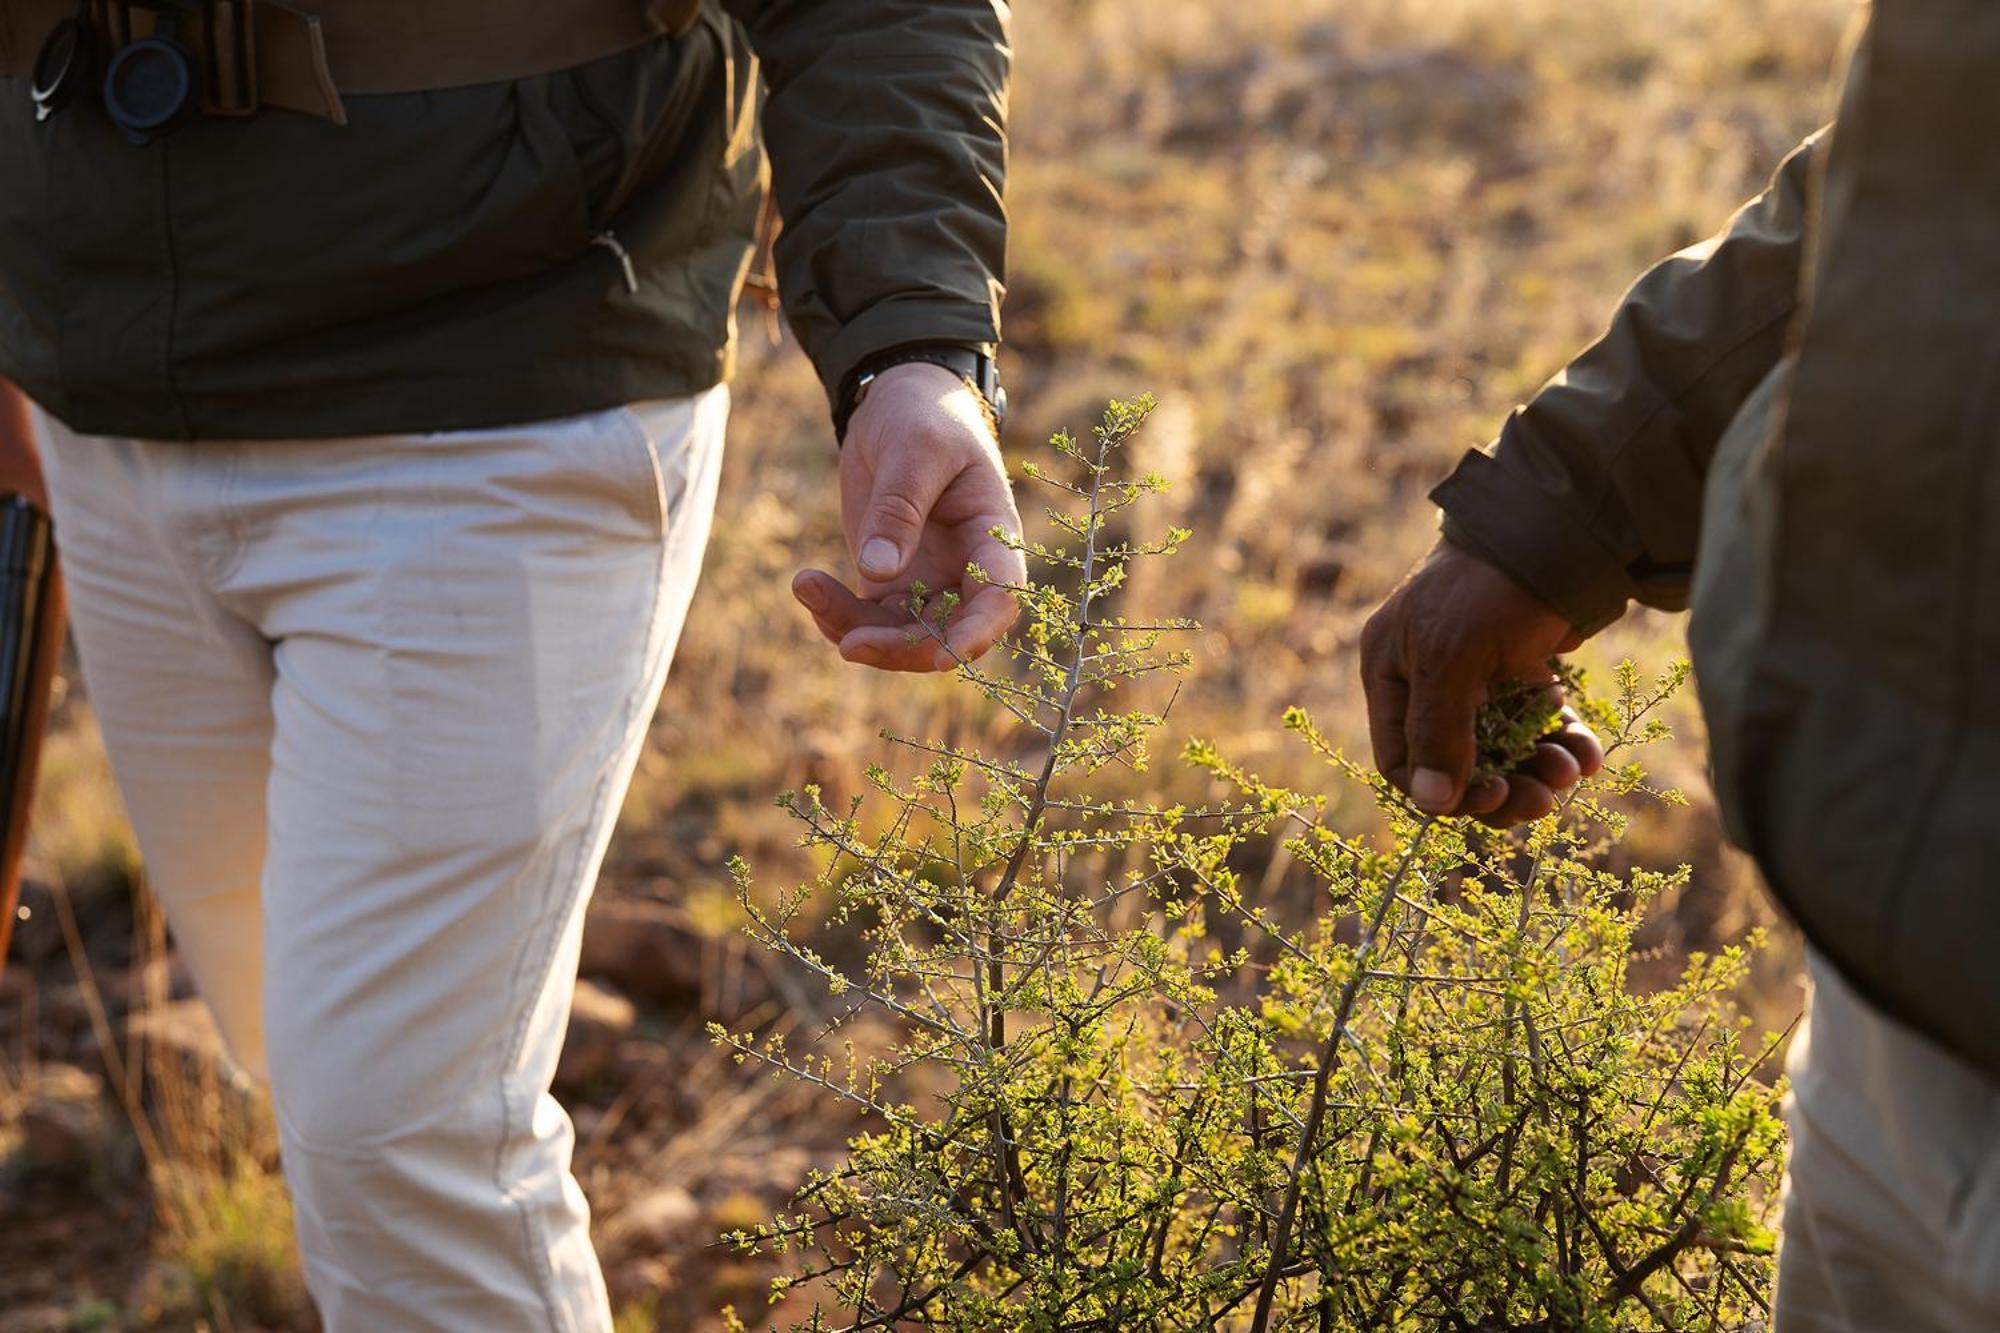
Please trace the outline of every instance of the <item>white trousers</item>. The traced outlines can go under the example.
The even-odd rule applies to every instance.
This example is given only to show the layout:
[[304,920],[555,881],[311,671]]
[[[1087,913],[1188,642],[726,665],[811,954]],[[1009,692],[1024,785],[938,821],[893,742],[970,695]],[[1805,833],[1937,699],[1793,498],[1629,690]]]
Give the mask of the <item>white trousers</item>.
[[697,576],[714,506],[728,396],[719,388],[697,397],[500,430],[404,437],[196,444],[82,437],[45,418],[44,451],[85,680],[156,896],[234,1055],[270,1082],[307,1282],[332,1333],[603,1331],[611,1325],[582,1195],[570,1173],[572,1126],[548,1092],[566,1025],[585,905],[645,735]]
[[1792,1141],[1786,1181],[1774,1333],[1992,1333],[2000,1328],[2000,1084],[1888,1017],[1852,989],[1825,960],[1813,957],[1809,1016],[1787,1059],[1793,1086],[1785,1108]]

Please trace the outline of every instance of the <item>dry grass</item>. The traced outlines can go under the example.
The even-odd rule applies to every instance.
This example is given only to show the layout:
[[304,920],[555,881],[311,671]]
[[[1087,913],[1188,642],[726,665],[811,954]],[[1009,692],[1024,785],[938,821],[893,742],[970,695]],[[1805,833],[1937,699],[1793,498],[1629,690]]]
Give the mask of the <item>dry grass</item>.
[[[1225,739],[1232,754],[1280,778],[1291,758],[1277,746],[1280,709],[1300,702],[1349,743],[1363,739],[1351,653],[1362,616],[1433,537],[1424,490],[1592,333],[1641,266],[1713,229],[1827,108],[1825,84],[1848,8],[1837,0],[1036,0],[1020,7],[1009,362],[1020,442],[1089,420],[1104,397],[1150,388],[1166,405],[1146,441],[1147,461],[1179,479],[1173,517],[1198,533],[1167,587],[1140,585],[1132,596],[1208,624],[1175,729]],[[742,851],[776,883],[797,854],[770,793],[816,780],[837,798],[877,750],[878,728],[972,737],[993,723],[947,682],[880,679],[837,663],[792,606],[785,585],[799,563],[841,561],[823,402],[793,350],[768,344],[759,312],[746,308],[747,357],[709,569],[606,875],[606,892],[673,901],[710,937],[702,995],[806,1022],[809,999],[758,973],[732,940],[723,861]],[[255,1104],[186,1065],[162,1070],[125,1036],[130,1016],[162,1002],[161,968],[146,969],[146,917],[125,907],[133,860],[86,716],[71,705],[50,753],[33,873],[72,890],[92,955],[106,972],[108,1047],[147,1075],[129,1098],[148,1139],[148,1169],[76,1199],[81,1223],[128,1214],[130,1262],[74,1265],[35,1299],[81,1328],[307,1328],[273,1156]],[[677,1183],[700,1202],[705,1224],[773,1202],[847,1128],[773,1085],[751,1082],[705,1048],[693,1007],[649,1006],[617,1086],[579,1104],[579,1173],[606,1229],[654,1184]],[[1767,914],[1701,803],[1635,831],[1638,857],[1696,864],[1695,887],[1664,907],[1652,940],[1667,957],[1735,934]],[[623,1330],[702,1327],[725,1300],[754,1317],[766,1274],[701,1251],[693,1235],[679,1249],[621,1254],[612,1267]],[[99,1066],[102,1042],[56,1016],[75,1001],[73,968],[26,928],[14,977],[0,1003],[7,1091],[26,1087],[40,1059]],[[1677,620],[1636,616],[1583,656],[1660,661],[1679,649]],[[1759,1015],[1775,1026],[1796,1010],[1795,957],[1782,946],[1759,983]],[[1698,723],[1686,715],[1669,777],[1703,793]],[[1266,880],[1274,898],[1310,910],[1279,866]],[[22,1287],[0,1259],[0,1305]]]

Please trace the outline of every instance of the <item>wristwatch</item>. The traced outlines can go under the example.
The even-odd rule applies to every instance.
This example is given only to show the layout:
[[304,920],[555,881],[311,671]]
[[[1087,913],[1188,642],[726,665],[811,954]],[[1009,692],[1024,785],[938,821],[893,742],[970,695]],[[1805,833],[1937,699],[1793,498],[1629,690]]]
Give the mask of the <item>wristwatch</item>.
[[1007,394],[1000,382],[993,347],[939,342],[907,344],[878,353],[864,360],[844,381],[836,402],[834,421],[837,442],[843,443],[851,418],[865,396],[868,386],[883,372],[897,365],[920,363],[935,364],[959,376],[986,402],[997,435],[1004,423],[1007,409]]

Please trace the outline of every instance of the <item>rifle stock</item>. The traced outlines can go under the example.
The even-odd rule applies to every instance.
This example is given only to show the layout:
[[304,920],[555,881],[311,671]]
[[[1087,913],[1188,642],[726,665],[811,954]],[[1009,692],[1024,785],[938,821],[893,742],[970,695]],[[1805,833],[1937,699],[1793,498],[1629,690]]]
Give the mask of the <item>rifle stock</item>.
[[8,382],[0,379],[0,821],[0,962],[3,968],[16,911],[35,778],[64,631],[64,600],[48,516],[49,504],[25,397]]

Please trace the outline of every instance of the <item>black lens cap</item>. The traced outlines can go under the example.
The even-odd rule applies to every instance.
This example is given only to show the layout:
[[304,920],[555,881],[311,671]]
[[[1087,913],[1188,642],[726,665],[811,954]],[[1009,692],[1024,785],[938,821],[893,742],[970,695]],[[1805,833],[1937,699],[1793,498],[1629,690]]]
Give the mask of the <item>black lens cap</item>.
[[191,108],[196,84],[193,60],[188,50],[170,36],[156,35],[133,41],[115,54],[105,74],[104,99],[109,118],[135,143],[143,144],[174,126]]
[[47,119],[70,102],[78,89],[89,80],[95,60],[96,40],[94,30],[88,22],[74,17],[59,22],[45,40],[35,60],[30,90],[38,121]]

